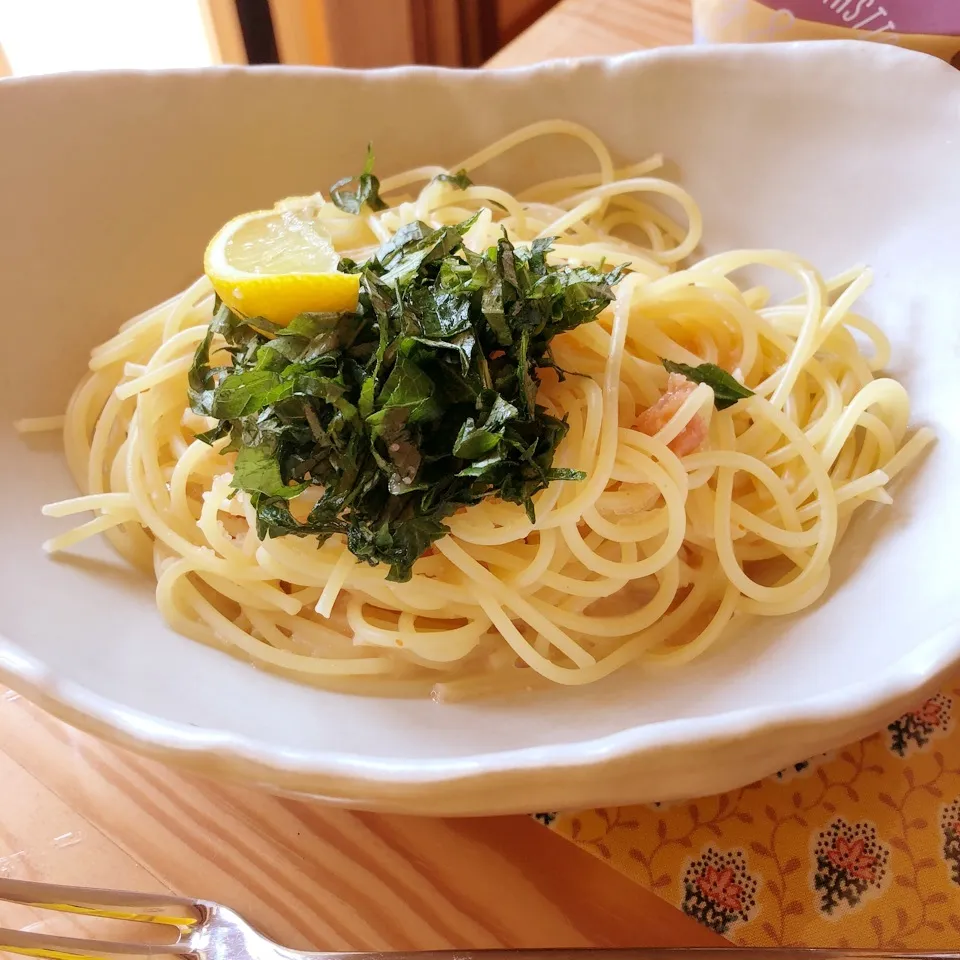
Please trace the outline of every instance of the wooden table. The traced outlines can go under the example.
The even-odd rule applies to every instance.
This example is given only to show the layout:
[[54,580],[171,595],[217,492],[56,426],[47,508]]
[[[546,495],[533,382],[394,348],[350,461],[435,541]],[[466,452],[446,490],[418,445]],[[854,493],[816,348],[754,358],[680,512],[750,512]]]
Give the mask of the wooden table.
[[561,57],[620,54],[647,47],[688,43],[691,39],[690,0],[564,0],[490,60],[490,66],[502,67],[522,65],[540,60]]
[[[361,949],[602,946],[715,944],[719,939],[619,874],[528,818],[445,821],[354,814],[189,778],[96,742],[51,719],[13,693],[0,696],[0,876],[158,891],[172,890],[229,903],[273,937],[295,948]],[[566,0],[496,57],[495,65],[515,65],[555,56],[621,52],[643,46],[686,41],[689,31],[686,0]],[[91,921],[58,916],[51,922],[32,912],[0,906],[0,924],[47,923],[46,929],[67,933],[91,930]]]

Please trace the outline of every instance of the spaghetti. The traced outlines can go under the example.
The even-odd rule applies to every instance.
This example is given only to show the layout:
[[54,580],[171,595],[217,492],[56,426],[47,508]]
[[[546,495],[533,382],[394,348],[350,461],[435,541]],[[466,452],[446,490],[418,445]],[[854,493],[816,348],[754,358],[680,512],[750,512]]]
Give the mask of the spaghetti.
[[[315,538],[258,539],[250,498],[231,489],[231,456],[194,438],[213,423],[189,411],[186,374],[210,323],[213,292],[207,279],[124,325],[115,337],[93,350],[88,373],[70,400],[63,430],[68,464],[85,495],[45,507],[51,517],[93,511],[95,518],[45,544],[60,551],[102,532],[125,558],[155,573],[158,609],[173,629],[303,680],[373,694],[432,691],[445,700],[526,688],[541,678],[561,684],[591,683],[630,663],[681,664],[701,655],[739,615],[786,615],[810,606],[829,586],[831,557],[858,506],[891,502],[886,487],[934,438],[927,428],[908,435],[909,397],[902,384],[881,375],[891,352],[882,331],[853,309],[872,277],[865,267],[828,281],[800,257],[781,251],[730,251],[683,267],[701,240],[699,207],[679,185],[655,176],[660,157],[617,170],[605,145],[589,129],[551,120],[519,130],[459,164],[468,173],[533,137],[568,136],[584,142],[596,156],[596,171],[542,183],[516,196],[493,186],[458,186],[434,178],[443,168],[423,167],[383,180],[390,208],[354,216],[327,204],[318,212],[341,254],[362,261],[405,224],[418,219],[436,227],[480,215],[463,240],[468,249],[483,250],[505,231],[515,245],[555,236],[552,263],[628,266],[615,301],[597,320],[553,339],[557,364],[582,375],[563,378],[544,370],[538,401],[571,426],[557,456],[557,466],[585,471],[584,481],[553,483],[536,498],[536,522],[517,505],[488,500],[448,519],[450,533],[416,563],[409,582],[388,582],[385,567],[358,563],[337,534],[318,547]],[[713,389],[665,370],[662,363],[721,366],[754,393],[726,409],[715,409]],[[764,288],[739,289],[730,275],[756,265],[785,274],[802,288],[798,298],[775,305]],[[683,226],[657,205],[663,199],[682,210]]]

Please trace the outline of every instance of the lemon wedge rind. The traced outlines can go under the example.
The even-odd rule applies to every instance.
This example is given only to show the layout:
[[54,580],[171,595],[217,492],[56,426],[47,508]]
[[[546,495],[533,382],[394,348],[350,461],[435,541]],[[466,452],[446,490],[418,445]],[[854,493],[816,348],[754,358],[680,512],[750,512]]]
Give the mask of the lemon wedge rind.
[[[247,318],[261,317],[279,325],[284,325],[303,312],[351,312],[357,309],[359,290],[359,276],[338,272],[339,257],[318,216],[321,206],[318,197],[284,200],[275,209],[253,211],[234,218],[222,227],[207,246],[204,257],[204,270],[218,296],[231,310]],[[308,201],[297,207],[293,200]]]

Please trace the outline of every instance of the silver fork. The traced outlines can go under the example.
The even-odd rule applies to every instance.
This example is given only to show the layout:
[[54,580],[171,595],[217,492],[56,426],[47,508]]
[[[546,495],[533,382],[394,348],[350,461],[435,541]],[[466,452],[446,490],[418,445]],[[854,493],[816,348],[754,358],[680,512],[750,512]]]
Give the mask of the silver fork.
[[724,960],[893,960],[960,960],[959,953],[894,953],[873,951],[719,948],[604,950],[470,950],[394,953],[373,952],[365,953],[301,952],[283,947],[264,937],[231,909],[214,902],[162,895],[151,895],[113,890],[65,886],[0,878],[0,900],[46,909],[111,919],[165,925],[177,942],[161,944],[116,942],[46,935],[38,932],[0,929],[0,952],[59,960],[125,960],[138,956],[165,956],[203,960],[692,960]]

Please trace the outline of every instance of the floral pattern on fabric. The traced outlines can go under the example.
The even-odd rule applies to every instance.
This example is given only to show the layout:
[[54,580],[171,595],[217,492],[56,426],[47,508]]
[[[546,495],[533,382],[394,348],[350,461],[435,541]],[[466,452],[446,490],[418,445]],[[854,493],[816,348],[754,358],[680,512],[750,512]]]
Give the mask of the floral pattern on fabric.
[[947,732],[950,726],[952,701],[949,697],[939,694],[924,702],[919,708],[906,714],[888,726],[891,736],[891,749],[901,757],[905,756],[911,747],[923,748],[936,733]]
[[793,765],[763,781],[726,794],[700,800],[557,814],[550,826],[710,928],[742,945],[859,948],[894,950],[954,948],[960,933],[960,731],[952,721],[953,704],[960,693],[960,686],[944,690],[889,725],[886,730],[851,747]]
[[880,888],[884,879],[889,852],[877,839],[875,826],[863,823],[848,825],[843,819],[836,819],[828,829],[820,832],[815,849],[815,863],[814,888],[821,893],[820,909],[830,916],[843,904],[852,907],[857,907],[870,888]]
[[949,870],[950,876],[954,883],[960,886],[960,799],[957,799],[943,809],[941,816],[941,828],[943,836],[943,844],[942,853]]
[[757,882],[749,874],[744,856],[740,850],[725,855],[709,847],[687,868],[683,883],[682,910],[719,934],[725,934],[737,920],[747,921],[756,904],[755,897]]

